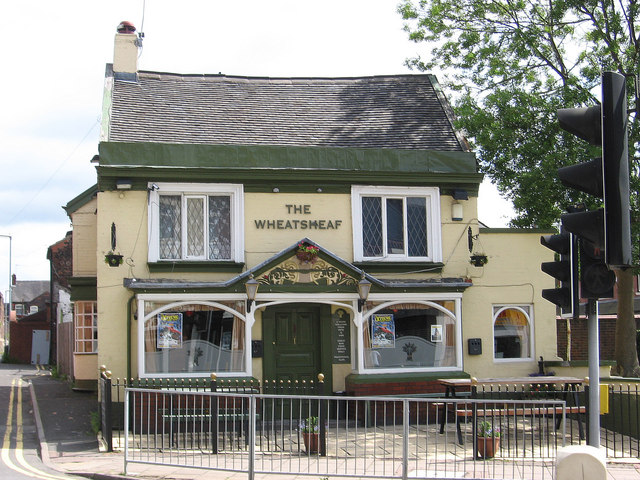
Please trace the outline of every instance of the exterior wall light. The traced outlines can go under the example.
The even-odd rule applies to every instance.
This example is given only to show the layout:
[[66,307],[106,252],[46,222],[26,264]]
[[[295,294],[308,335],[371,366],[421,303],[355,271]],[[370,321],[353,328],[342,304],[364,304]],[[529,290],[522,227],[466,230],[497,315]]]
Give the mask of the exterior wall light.
[[362,277],[358,284],[358,292],[359,296],[358,305],[358,311],[361,312],[365,303],[367,300],[372,284],[365,277],[364,271]]
[[251,273],[249,280],[245,284],[246,291],[247,297],[247,312],[251,311],[252,305],[255,300],[259,284],[254,278]]
[[130,190],[132,187],[132,181],[129,179],[118,179],[116,182],[116,188],[119,190]]

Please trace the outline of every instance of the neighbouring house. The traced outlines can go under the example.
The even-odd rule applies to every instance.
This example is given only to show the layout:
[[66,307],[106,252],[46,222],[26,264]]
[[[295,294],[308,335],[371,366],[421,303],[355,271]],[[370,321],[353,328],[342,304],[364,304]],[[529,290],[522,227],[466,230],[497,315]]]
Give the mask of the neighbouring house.
[[556,360],[556,308],[541,297],[541,289],[550,287],[552,279],[540,270],[540,262],[553,260],[551,252],[540,244],[540,229],[485,229],[478,219],[478,189],[483,177],[464,137],[454,129],[452,111],[434,75],[399,75],[346,78],[270,78],[138,71],[137,36],[118,32],[113,65],[107,65],[101,140],[96,165],[98,183],[73,199],[65,207],[73,226],[73,275],[70,281],[75,333],[74,370],[76,378],[95,381],[103,364],[117,377],[208,377],[212,371],[220,377],[311,381],[321,372],[332,389],[352,394],[422,392],[438,388],[438,377],[521,376],[538,372],[538,359]]
[[16,281],[12,288],[12,312],[15,312],[15,318],[19,319],[25,316],[33,314],[45,309],[50,295],[49,289],[50,283],[45,280],[24,280],[20,281]]
[[3,295],[0,291],[0,306],[3,308],[0,308],[0,350],[2,354],[5,352],[5,348],[8,347],[8,339],[7,335],[8,329],[8,316],[4,314],[6,310],[7,310]]
[[35,281],[17,281],[12,287],[12,305],[11,320],[9,324],[9,355],[12,359],[21,363],[44,364],[49,364],[51,337],[51,329],[49,313],[50,291],[50,281]]
[[51,291],[53,296],[50,311],[51,317],[49,322],[52,327],[51,357],[56,363],[59,374],[73,377],[73,307],[70,294],[71,290],[69,281],[72,276],[72,232],[68,231],[64,238],[55,243],[48,248],[47,257],[50,263],[50,280],[52,287]]

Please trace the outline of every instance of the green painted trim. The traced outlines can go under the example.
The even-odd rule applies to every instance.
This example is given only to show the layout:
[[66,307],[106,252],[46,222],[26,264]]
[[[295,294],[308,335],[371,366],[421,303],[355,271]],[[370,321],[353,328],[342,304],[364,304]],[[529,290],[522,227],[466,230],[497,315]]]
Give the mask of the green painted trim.
[[182,272],[213,272],[238,273],[244,270],[244,263],[221,261],[163,261],[159,262],[149,262],[147,265],[151,273]]
[[[572,361],[561,361],[563,360],[555,361],[545,361],[543,362],[545,367],[554,367],[552,366],[561,367],[586,367],[589,365],[588,360]],[[599,367],[613,366],[617,365],[617,362],[613,360],[600,360]]]
[[[607,383],[640,383],[640,378],[630,377],[602,377],[601,376],[600,381],[602,383],[606,382]],[[617,393],[627,393],[625,392],[614,392]]]
[[97,277],[71,277],[69,280],[69,284],[71,288],[71,301],[97,301]]
[[116,190],[116,180],[125,178],[132,180],[132,190],[146,191],[148,181],[164,182],[211,183],[242,183],[246,192],[261,193],[271,193],[275,187],[282,193],[316,193],[319,188],[325,193],[349,193],[352,185],[421,186],[453,186],[466,189],[470,196],[477,196],[479,185],[482,180],[482,174],[405,172],[396,170],[382,171],[326,170],[305,170],[302,174],[291,168],[282,169],[248,168],[229,169],[193,168],[113,167],[97,166],[98,180],[101,191]]
[[378,149],[252,145],[219,145],[101,142],[99,146],[100,166],[153,167],[178,167],[182,169],[204,168],[217,170],[222,169],[266,169],[270,177],[272,169],[300,170],[299,176],[307,175],[309,169],[325,169],[361,172],[401,172],[477,174],[476,155],[471,152],[403,149]]
[[420,262],[368,262],[354,262],[353,265],[369,273],[405,273],[415,271],[423,272],[428,270],[429,273],[441,273],[444,266],[444,263]]
[[98,191],[98,184],[92,186],[68,202],[63,208],[67,214],[69,216],[90,201],[97,195]]
[[432,381],[444,378],[452,379],[455,378],[471,378],[470,374],[463,372],[455,372],[446,371],[442,372],[423,372],[395,374],[350,374],[345,379],[346,384],[358,385],[369,384],[392,383],[423,381]]
[[553,234],[558,232],[554,229],[542,228],[484,228],[480,227],[480,233],[485,234],[493,234],[491,233],[502,234],[506,233],[513,234],[529,234],[533,233],[542,234]]

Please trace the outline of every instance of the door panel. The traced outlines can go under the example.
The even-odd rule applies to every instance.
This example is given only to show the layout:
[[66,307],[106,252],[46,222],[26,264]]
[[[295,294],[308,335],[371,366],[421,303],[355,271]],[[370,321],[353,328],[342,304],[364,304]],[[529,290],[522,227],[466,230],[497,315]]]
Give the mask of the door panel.
[[265,340],[265,379],[280,381],[315,381],[317,375],[320,371],[320,311],[318,306],[310,304],[293,304],[274,307],[273,316],[267,314],[263,318],[263,336]]

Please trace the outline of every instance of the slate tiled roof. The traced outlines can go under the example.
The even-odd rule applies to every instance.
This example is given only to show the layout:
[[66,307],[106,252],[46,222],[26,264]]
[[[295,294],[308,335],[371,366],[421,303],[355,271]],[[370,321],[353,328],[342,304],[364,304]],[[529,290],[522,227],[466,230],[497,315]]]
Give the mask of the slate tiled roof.
[[350,78],[267,78],[218,75],[188,75],[148,72],[139,72],[137,82],[114,79],[108,141],[119,142],[188,143],[199,144],[300,146],[411,149],[467,151],[466,142],[453,130],[451,111],[433,75],[405,75]]

